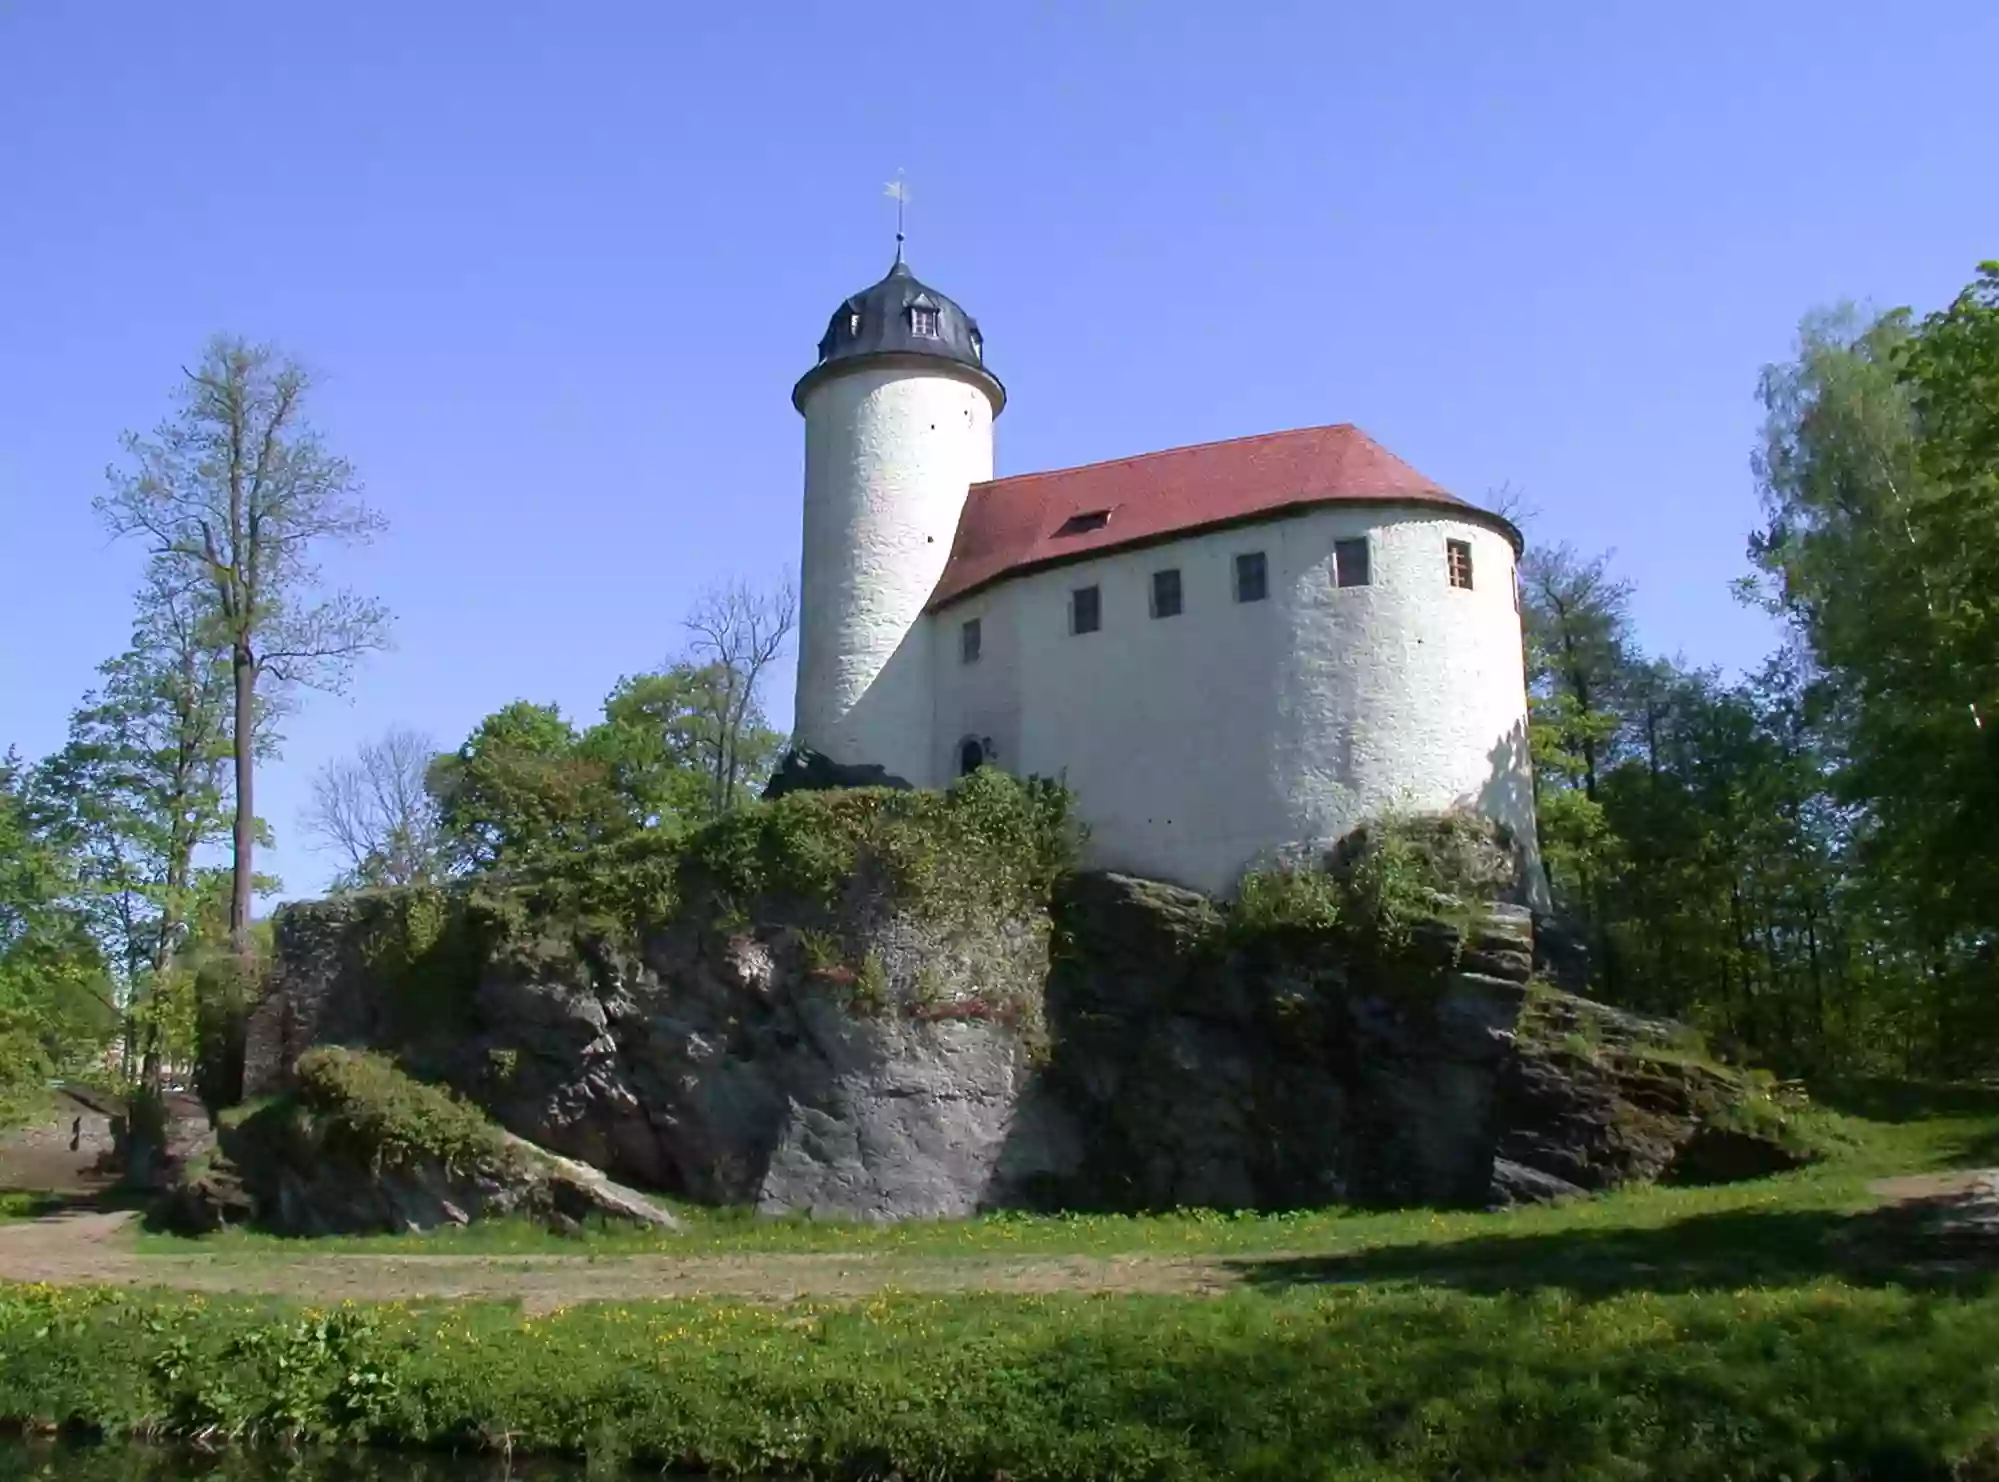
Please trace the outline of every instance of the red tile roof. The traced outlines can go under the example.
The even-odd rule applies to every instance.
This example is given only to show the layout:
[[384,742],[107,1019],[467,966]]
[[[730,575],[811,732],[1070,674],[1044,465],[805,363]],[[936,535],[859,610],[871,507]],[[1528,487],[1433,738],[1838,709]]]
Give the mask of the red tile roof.
[[972,486],[958,526],[948,564],[927,605],[934,610],[1003,578],[1087,556],[1187,535],[1204,529],[1271,518],[1334,503],[1413,503],[1445,506],[1501,528],[1518,547],[1519,534],[1503,519],[1452,496],[1350,425],[1340,424],[1190,446],[1073,468],[1000,479]]

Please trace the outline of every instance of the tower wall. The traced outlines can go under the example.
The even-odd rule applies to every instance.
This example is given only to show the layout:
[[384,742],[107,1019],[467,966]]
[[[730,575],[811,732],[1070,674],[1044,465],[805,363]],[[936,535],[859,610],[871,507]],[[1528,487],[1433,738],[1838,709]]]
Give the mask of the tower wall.
[[[938,611],[933,770],[952,766],[962,738],[978,738],[1006,771],[1061,777],[1075,790],[1095,865],[1230,892],[1245,865],[1327,847],[1358,824],[1392,811],[1471,807],[1506,824],[1530,858],[1531,889],[1539,895],[1522,644],[1511,543],[1487,524],[1428,509],[1355,505],[1209,532],[1025,574],[973,594]],[[1268,563],[1267,600],[1239,604],[1231,586],[1235,556],[1260,550]],[[1335,577],[1334,542],[1358,537],[1369,541],[1371,583],[1340,588]],[[1152,574],[1179,570],[1184,604],[1178,616],[1153,618],[1149,603]],[[1070,594],[1091,585],[1099,590],[1101,628],[1081,635],[1070,632]],[[1469,544],[1475,581],[1469,591],[1449,584],[1447,542]],[[956,635],[975,617],[982,627],[978,661],[962,663]]]
[[922,612],[946,562],[970,484],[993,477],[993,404],[985,387],[947,370],[880,364],[857,367],[819,382],[805,396],[806,455],[796,731],[798,741],[842,763],[877,763],[918,786],[939,781],[934,758],[931,629]]

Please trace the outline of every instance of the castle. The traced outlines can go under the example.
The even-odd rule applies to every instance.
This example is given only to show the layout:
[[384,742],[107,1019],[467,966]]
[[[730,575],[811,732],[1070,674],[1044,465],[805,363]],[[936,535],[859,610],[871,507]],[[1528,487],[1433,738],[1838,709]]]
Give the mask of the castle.
[[1224,894],[1250,863],[1327,846],[1360,822],[1393,810],[1470,806],[1507,825],[1530,857],[1535,836],[1516,564],[1522,539],[1511,522],[1450,495],[1351,426],[1317,426],[1041,473],[994,478],[993,423],[1007,401],[974,318],[913,275],[899,253],[887,277],[840,304],[792,398],[807,425],[795,742],[845,765],[877,764],[915,786],[939,787],[981,765],[1064,779],[1076,794],[1096,865]]

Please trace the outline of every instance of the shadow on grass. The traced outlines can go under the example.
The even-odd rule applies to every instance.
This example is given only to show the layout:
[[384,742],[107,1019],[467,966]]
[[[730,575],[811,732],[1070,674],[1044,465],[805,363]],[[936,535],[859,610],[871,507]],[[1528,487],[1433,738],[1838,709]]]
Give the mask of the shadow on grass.
[[1409,1244],[1334,1256],[1231,1261],[1230,1265],[1248,1285],[1266,1287],[1403,1281],[1489,1294],[1560,1288],[1595,1297],[1628,1292],[1680,1293],[1796,1285],[1830,1277],[1853,1285],[1943,1291],[1984,1288],[1999,1274],[1999,1233],[1967,1233],[1952,1222],[1971,1207],[1962,1196],[1932,1198],[1865,1212],[1752,1210],[1702,1214],[1657,1227],[1478,1236],[1447,1244]]
[[1903,1123],[1944,1118],[1980,1118],[1999,1122],[1999,1086],[1960,1082],[1927,1082],[1880,1078],[1843,1080],[1812,1084],[1810,1090],[1813,1100],[1834,1110],[1878,1122]]
[[147,1208],[149,1197],[141,1192],[112,1187],[89,1190],[49,1190],[0,1187],[0,1220],[38,1219],[67,1214],[116,1212]]

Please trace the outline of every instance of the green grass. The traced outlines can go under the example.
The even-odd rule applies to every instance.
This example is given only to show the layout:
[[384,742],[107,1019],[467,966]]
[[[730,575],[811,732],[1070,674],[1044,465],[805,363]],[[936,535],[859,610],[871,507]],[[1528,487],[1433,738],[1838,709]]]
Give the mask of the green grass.
[[1819,1281],[1782,1289],[1583,1297],[1558,1288],[1481,1295],[1443,1288],[1331,1288],[1309,1283],[1221,1298],[886,1297],[861,1305],[769,1308],[702,1302],[594,1306],[534,1319],[497,1304],[304,1310],[278,1301],[163,1299],[123,1292],[0,1291],[0,1414],[39,1425],[85,1422],[112,1433],[313,1440],[591,1455],[594,1459],[822,1476],[1049,1479],[1554,1478],[1815,1478],[1839,1461],[1866,1477],[1935,1477],[1999,1426],[1999,1297]]
[[62,1208],[66,1202],[63,1197],[52,1193],[30,1190],[0,1190],[0,1224],[43,1217]]
[[[1001,1219],[880,1229],[705,1217],[664,1248],[718,1252],[826,1250],[920,1254],[1204,1252],[1232,1266],[1242,1283],[1226,1297],[882,1294],[866,1302],[592,1304],[534,1317],[508,1304],[447,1302],[307,1309],[281,1300],[0,1287],[0,1420],[154,1436],[317,1441],[584,1455],[593,1460],[828,1477],[1072,1479],[1550,1479],[1968,1478],[1999,1474],[1958,1465],[1966,1456],[1999,1457],[1999,1284],[1981,1270],[1910,1260],[1909,1231],[1892,1212],[1866,1212],[1870,1178],[1991,1160],[1999,1140],[1999,1096],[1955,1093],[1930,1100],[1879,1092],[1838,1160],[1788,1176],[1722,1188],[1649,1190],[1502,1215],[1322,1212],[1295,1216]],[[607,1237],[564,1244],[501,1227],[440,1238],[338,1242],[344,1249],[462,1251],[525,1247],[611,1254],[640,1245]],[[149,1240],[147,1247],[261,1261],[301,1246],[234,1234],[197,1243]]]

